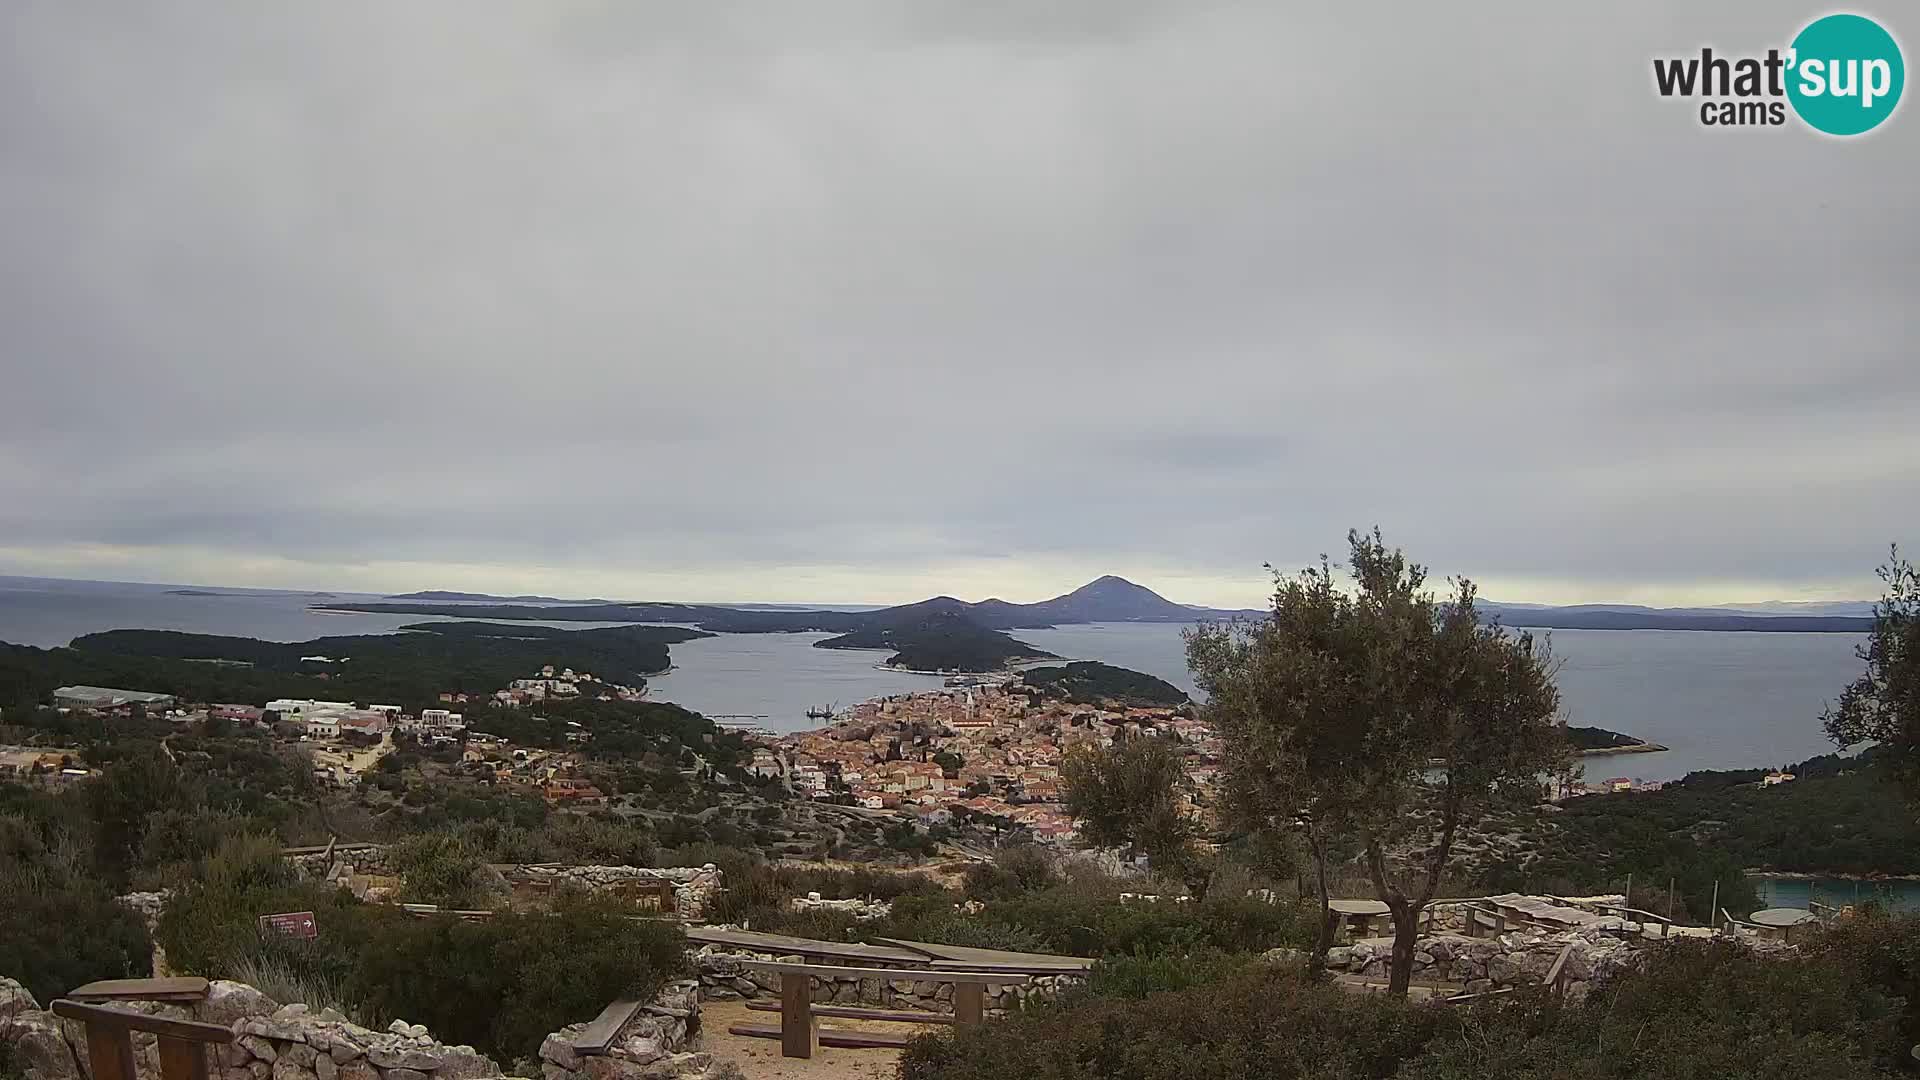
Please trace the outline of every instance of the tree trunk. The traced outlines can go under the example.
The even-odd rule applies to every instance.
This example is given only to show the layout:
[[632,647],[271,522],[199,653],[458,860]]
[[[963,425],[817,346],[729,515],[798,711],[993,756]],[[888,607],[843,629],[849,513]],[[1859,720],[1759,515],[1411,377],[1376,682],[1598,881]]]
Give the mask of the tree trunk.
[[1402,902],[1390,904],[1395,930],[1391,962],[1388,992],[1390,996],[1404,999],[1408,993],[1417,945],[1418,923],[1422,904]]
[[1316,940],[1309,960],[1308,973],[1311,978],[1318,979],[1324,974],[1328,952],[1332,946],[1336,924],[1334,914],[1331,910],[1325,855],[1322,845],[1309,833],[1309,845],[1315,863],[1316,885],[1320,915]]

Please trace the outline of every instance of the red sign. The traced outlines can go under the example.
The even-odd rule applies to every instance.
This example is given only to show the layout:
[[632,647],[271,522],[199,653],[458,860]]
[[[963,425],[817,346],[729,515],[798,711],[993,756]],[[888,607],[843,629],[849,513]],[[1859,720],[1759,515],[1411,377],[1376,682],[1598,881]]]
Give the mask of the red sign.
[[272,931],[288,937],[312,940],[317,938],[317,925],[313,911],[264,915],[259,917],[260,928],[263,932]]

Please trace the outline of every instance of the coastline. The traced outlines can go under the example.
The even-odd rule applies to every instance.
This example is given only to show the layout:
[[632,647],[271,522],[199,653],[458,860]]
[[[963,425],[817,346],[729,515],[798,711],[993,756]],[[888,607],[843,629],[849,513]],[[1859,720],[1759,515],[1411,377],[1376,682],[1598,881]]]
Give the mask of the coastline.
[[1671,748],[1660,744],[1649,742],[1639,742],[1629,745],[1584,749],[1578,752],[1582,756],[1608,756],[1622,754],[1665,752]]

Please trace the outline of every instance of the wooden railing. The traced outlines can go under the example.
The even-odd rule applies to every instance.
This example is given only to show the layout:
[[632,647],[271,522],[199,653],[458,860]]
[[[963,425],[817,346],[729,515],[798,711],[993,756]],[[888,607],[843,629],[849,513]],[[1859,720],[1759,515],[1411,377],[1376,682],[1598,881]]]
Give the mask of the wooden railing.
[[137,1080],[132,1038],[133,1031],[156,1035],[162,1080],[208,1080],[207,1045],[225,1045],[234,1039],[233,1031],[220,1025],[150,1016],[63,999],[52,1002],[51,1011],[57,1016],[84,1024],[92,1080]]

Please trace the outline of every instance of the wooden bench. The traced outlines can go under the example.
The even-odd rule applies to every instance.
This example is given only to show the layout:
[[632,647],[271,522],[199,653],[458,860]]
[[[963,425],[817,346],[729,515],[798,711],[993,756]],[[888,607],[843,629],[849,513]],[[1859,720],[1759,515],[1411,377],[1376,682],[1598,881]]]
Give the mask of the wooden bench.
[[62,999],[52,1002],[51,1011],[57,1016],[84,1024],[92,1080],[137,1080],[131,1033],[138,1031],[156,1035],[162,1080],[208,1080],[207,1044],[224,1045],[234,1040],[233,1031],[220,1025],[150,1016]]
[[584,1056],[596,1056],[605,1054],[620,1031],[643,1007],[645,1003],[637,999],[618,999],[606,1007],[602,1012],[571,1040],[570,1046],[575,1053]]
[[[814,1004],[811,1008],[813,1015],[826,1017],[940,1025],[956,1025],[958,1020],[951,1014],[906,1010],[891,1010],[857,1007]],[[747,1001],[745,1007],[751,1011],[779,1012],[782,1008],[782,1003],[769,1001]]]
[[198,1002],[205,999],[209,992],[209,980],[197,977],[173,977],[134,979],[105,980],[88,983],[69,992],[67,998],[71,1000],[86,1003],[126,1001]]
[[984,1023],[986,985],[1028,985],[1033,977],[1027,974],[917,969],[862,968],[750,960],[742,966],[780,975],[780,1025],[731,1024],[728,1031],[736,1035],[780,1040],[784,1058],[812,1058],[816,1046],[859,1048],[902,1048],[910,1037],[883,1033],[820,1029],[817,1016],[847,1015],[852,1012],[884,1013],[853,1018],[915,1023],[935,1023],[916,1013],[890,1013],[883,1010],[853,1010],[842,1007],[814,1006],[812,979],[907,979],[953,985],[954,1025],[978,1025]]

